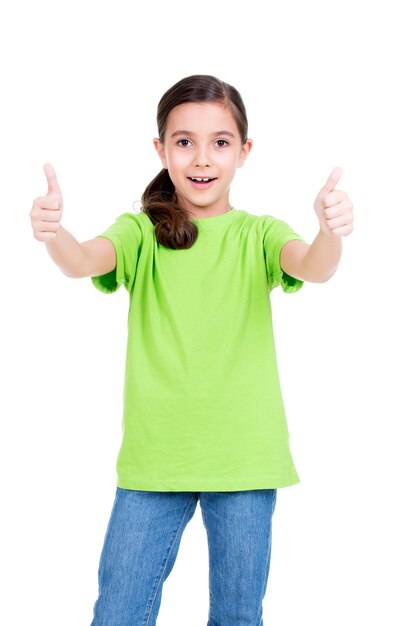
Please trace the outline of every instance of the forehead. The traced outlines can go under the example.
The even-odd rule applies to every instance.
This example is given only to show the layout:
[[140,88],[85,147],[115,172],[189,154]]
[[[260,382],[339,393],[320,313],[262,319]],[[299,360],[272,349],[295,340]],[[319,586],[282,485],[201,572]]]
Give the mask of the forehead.
[[175,107],[170,111],[167,122],[167,130],[174,131],[180,129],[186,129],[197,134],[207,132],[216,132],[217,130],[228,129],[233,132],[238,133],[237,125],[230,109],[219,103],[209,102],[201,102],[197,103],[184,103]]

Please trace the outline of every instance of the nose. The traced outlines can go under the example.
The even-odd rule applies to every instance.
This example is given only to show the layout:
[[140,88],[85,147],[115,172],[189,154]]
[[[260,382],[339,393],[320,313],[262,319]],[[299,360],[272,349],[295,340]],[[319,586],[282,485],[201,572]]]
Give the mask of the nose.
[[208,149],[203,146],[198,150],[196,152],[194,162],[196,167],[206,167],[204,166],[210,167],[211,163],[207,150]]

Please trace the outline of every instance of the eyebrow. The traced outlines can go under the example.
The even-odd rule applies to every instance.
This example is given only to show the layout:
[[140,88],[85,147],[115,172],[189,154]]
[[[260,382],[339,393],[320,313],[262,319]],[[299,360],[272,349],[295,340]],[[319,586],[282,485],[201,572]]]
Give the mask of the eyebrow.
[[[171,136],[171,138],[172,138],[179,135],[186,135],[193,136],[196,134],[192,132],[187,130],[179,130],[174,132]],[[213,133],[214,136],[227,135],[233,137],[231,138],[235,138],[235,135],[231,132],[226,130],[222,130]]]

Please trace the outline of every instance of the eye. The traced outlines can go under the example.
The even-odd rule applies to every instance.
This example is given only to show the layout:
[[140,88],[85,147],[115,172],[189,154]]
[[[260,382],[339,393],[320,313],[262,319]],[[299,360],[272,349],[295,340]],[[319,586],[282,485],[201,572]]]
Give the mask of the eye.
[[[220,139],[219,141],[218,139],[216,143],[220,144],[218,143],[220,142],[224,144],[227,145],[229,144],[229,142],[223,139]],[[224,145],[219,146],[222,147],[224,147]]]
[[181,143],[183,142],[189,142],[189,140],[187,139],[182,139],[177,142],[177,145],[180,144],[181,144],[181,147],[188,147],[186,146],[183,144]]

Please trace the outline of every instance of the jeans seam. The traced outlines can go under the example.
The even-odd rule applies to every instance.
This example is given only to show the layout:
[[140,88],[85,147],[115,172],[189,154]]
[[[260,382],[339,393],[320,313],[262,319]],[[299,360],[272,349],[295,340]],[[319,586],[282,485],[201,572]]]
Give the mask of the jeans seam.
[[[212,592],[210,582],[210,557],[209,559],[209,569],[208,573],[209,581],[209,617],[208,615],[209,622],[208,626],[212,621],[213,617],[212,612]],[[202,518],[207,530],[207,538],[209,539],[208,531],[207,522],[203,508],[201,506],[201,510]]]
[[268,571],[271,558],[272,546],[272,530],[273,532],[272,524],[272,520],[274,512],[277,494],[277,490],[274,490],[273,495],[272,505],[269,526],[268,549],[268,557],[266,563],[264,574],[263,588],[264,592],[263,597],[265,596],[268,582]]
[[152,600],[147,619],[145,626],[148,626],[154,604],[163,576],[169,558],[177,537],[192,502],[195,494],[195,492],[193,492],[187,506],[181,519],[173,540],[169,548],[169,550],[165,558],[164,565],[157,585],[155,589],[154,596]]

